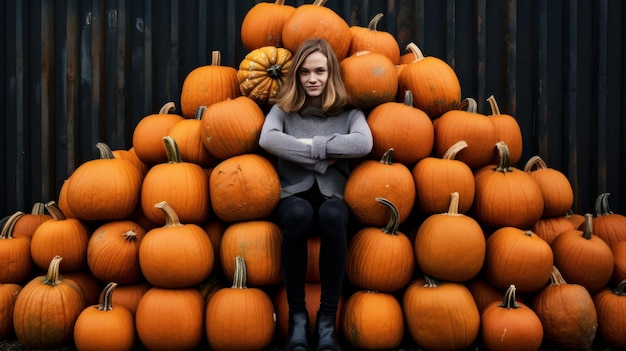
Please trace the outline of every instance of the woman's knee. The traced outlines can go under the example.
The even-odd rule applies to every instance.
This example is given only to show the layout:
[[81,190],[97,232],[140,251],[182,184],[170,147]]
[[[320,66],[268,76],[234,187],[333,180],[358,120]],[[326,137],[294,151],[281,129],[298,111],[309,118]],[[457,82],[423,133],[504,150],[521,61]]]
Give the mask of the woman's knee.
[[339,199],[329,199],[323,203],[320,207],[319,212],[319,218],[322,225],[326,223],[330,224],[343,226],[347,226],[348,221],[349,217],[349,209],[347,205],[343,200]]

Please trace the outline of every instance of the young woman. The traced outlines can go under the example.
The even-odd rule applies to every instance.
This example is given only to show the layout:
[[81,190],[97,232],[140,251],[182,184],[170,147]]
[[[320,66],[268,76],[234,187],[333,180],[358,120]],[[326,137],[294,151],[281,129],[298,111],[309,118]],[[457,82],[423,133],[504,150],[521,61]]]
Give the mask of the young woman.
[[[281,181],[281,199],[276,209],[276,215],[283,232],[281,257],[289,310],[289,325],[285,350],[308,350],[314,346],[319,350],[339,350],[335,321],[342,289],[346,259],[349,210],[343,199],[343,193],[346,181],[351,169],[351,159],[363,157],[370,152],[373,144],[371,133],[362,110],[347,108],[347,94],[340,75],[338,60],[327,42],[319,39],[312,39],[303,43],[294,55],[285,84],[276,98],[276,102],[266,117],[260,136],[260,146],[278,159],[277,168]],[[319,264],[322,293],[312,343],[308,342],[309,321],[305,301],[305,280],[307,265],[307,242],[309,235],[319,235],[321,240]]]

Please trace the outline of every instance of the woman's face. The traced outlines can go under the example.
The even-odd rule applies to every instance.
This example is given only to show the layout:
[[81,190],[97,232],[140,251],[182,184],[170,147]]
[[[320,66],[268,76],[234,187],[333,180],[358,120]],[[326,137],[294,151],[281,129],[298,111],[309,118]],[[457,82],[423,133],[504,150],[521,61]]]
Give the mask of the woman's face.
[[328,77],[328,72],[327,57],[320,52],[313,52],[306,57],[298,73],[299,80],[306,94],[312,97],[318,97],[323,93]]

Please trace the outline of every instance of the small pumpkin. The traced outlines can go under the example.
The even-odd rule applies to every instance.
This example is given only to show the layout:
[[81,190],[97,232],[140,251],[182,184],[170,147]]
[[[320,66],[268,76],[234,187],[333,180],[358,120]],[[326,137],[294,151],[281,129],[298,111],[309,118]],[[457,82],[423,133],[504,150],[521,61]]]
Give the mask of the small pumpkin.
[[[497,139],[505,142],[509,148],[510,154],[510,161],[511,165],[517,165],[521,157],[523,149],[523,141],[521,129],[515,117],[508,114],[501,113],[497,102],[494,96],[492,94],[487,100],[489,103],[491,110],[491,115],[488,115],[492,122],[496,131]],[[490,163],[497,163],[497,155],[495,155]]]
[[588,291],[581,285],[567,283],[562,276],[557,268],[553,266],[550,279],[550,284],[542,289],[534,298],[531,306],[541,321],[544,329],[544,342],[552,347],[565,350],[587,350],[592,346],[596,333],[598,322],[596,309],[592,298]]
[[404,323],[402,307],[396,297],[389,293],[364,290],[359,290],[352,294],[347,300],[342,310],[341,329],[347,343],[358,350],[389,350],[396,349],[402,341],[404,333]]
[[466,285],[470,291],[481,314],[490,303],[495,302],[499,302],[503,300],[504,296],[504,292],[501,290],[496,288],[492,285],[482,276],[479,276],[466,283]]
[[369,51],[359,51],[347,57],[340,62],[340,68],[341,76],[348,94],[348,100],[351,105],[362,110],[368,110],[384,103],[394,101],[397,93],[398,85],[398,76],[394,65],[388,57],[380,53]]
[[21,211],[17,211],[10,216],[1,228],[0,235],[0,284],[21,284],[31,277],[32,269],[33,266],[30,251],[30,245],[31,241],[28,236],[14,237],[13,233],[16,222],[25,214]]
[[543,239],[550,245],[562,232],[569,230],[577,229],[579,225],[574,225],[570,216],[566,214],[566,215],[551,217],[542,217],[532,226],[531,230],[538,236]]
[[487,349],[495,351],[512,351],[510,350],[529,351],[538,350],[542,344],[543,336],[543,329],[542,322],[532,309],[522,303],[517,301],[515,295],[516,290],[515,285],[510,285],[506,291],[502,302],[493,302],[487,306],[481,315],[481,333],[482,339]]
[[25,236],[30,239],[39,225],[45,221],[51,219],[50,215],[45,213],[45,207],[44,203],[40,202],[34,203],[30,212],[25,213],[17,220],[13,229],[13,237],[18,237]]
[[132,148],[139,159],[150,167],[150,166],[164,162],[167,162],[167,155],[163,147],[163,137],[167,136],[175,124],[184,119],[181,115],[174,113],[176,107],[173,102],[166,102],[156,114],[150,114],[142,118],[137,124],[133,132],[132,143]]
[[134,315],[136,312],[137,307],[141,298],[146,292],[152,288],[152,286],[144,281],[140,281],[142,282],[132,284],[118,285],[115,289],[115,293],[112,297],[112,304],[117,306],[117,305],[125,307],[127,309]]
[[120,149],[112,150],[113,157],[115,158],[127,160],[137,167],[142,175],[142,178],[147,173],[149,166],[141,160],[137,155],[133,147],[127,149]]
[[74,282],[59,275],[59,267],[62,257],[56,256],[50,260],[46,275],[36,277],[24,286],[17,297],[14,308],[13,319],[13,324],[16,336],[22,345],[29,349],[52,349],[67,345],[72,338],[75,322],[84,307],[84,301],[81,293]]
[[251,9],[246,12],[242,22],[240,35],[243,46],[249,51],[268,46],[282,47],[282,32],[285,23],[293,13],[296,8],[290,5],[286,5],[284,0],[275,0],[275,2],[257,2]]
[[623,337],[626,335],[626,279],[620,282],[615,289],[606,287],[593,296],[594,304],[596,308],[598,323],[598,335],[611,346],[621,349],[626,348],[626,338]]
[[539,156],[533,156],[527,162],[524,167],[524,171],[528,173],[536,181],[540,188],[543,196],[544,208],[542,217],[564,216],[571,208],[573,204],[574,196],[573,190],[569,181],[563,173],[553,168],[548,168],[544,160]]
[[215,293],[206,306],[205,317],[205,329],[208,342],[212,349],[217,351],[224,350],[263,350],[270,344],[275,333],[275,311],[271,300],[265,292],[258,288],[250,288],[246,286],[246,271],[245,260],[241,257],[236,257],[236,261],[232,287],[219,290]]
[[[602,239],[611,247],[617,243],[622,241],[626,241],[626,216],[618,213],[613,213],[610,209],[609,200],[608,200],[610,193],[602,193],[596,198],[595,207],[595,215],[593,221],[594,234]],[[584,223],[579,226],[584,226]]]
[[481,271],[485,259],[486,243],[484,232],[477,221],[458,212],[459,194],[455,191],[450,197],[448,212],[432,215],[422,222],[416,235],[414,247],[417,265],[423,273],[436,279],[458,282],[465,282],[473,278]]
[[80,313],[76,321],[73,332],[75,345],[78,350],[100,350],[104,351],[113,350],[131,350],[135,343],[135,325],[133,316],[128,309],[120,305],[114,305],[112,302],[112,295],[117,284],[113,282],[107,284],[103,291],[103,296],[102,303],[98,305],[93,305],[86,308]]
[[398,231],[399,223],[399,214],[395,205],[387,199],[376,197],[376,201],[384,205],[390,214],[388,223],[384,228],[366,227],[358,231],[350,241],[347,252],[346,269],[346,275],[353,284],[363,289],[385,292],[394,292],[406,287],[412,278],[415,262],[412,245],[406,235]]
[[274,105],[276,96],[285,82],[287,73],[292,62],[292,53],[288,50],[280,47],[272,46],[262,46],[249,52],[240,63],[237,75],[240,89],[243,96],[247,96],[259,105]]
[[367,51],[379,53],[385,55],[394,65],[398,65],[400,62],[400,49],[398,43],[393,35],[388,32],[378,30],[378,25],[384,16],[384,13],[377,13],[370,21],[366,27],[363,27],[354,25],[350,27],[351,35],[350,49],[349,50],[348,57],[360,51]]
[[193,118],[184,119],[176,123],[169,132],[169,136],[174,139],[177,143],[181,159],[198,165],[202,167],[209,167],[216,162],[205,146],[202,140],[202,116],[206,110],[206,106],[200,106]]
[[216,50],[212,52],[211,64],[197,67],[187,74],[184,80],[181,93],[181,105],[182,113],[185,118],[193,118],[197,110],[201,106],[210,106],[215,103],[229,99],[233,99],[241,95],[237,77],[237,70],[233,67],[222,65],[221,60],[221,52]]

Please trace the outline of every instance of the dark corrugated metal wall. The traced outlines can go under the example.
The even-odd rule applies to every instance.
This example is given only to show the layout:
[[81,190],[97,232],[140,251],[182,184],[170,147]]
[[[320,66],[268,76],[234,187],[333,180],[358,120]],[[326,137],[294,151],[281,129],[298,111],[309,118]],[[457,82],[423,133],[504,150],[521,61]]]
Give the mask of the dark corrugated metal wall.
[[[2,90],[0,97],[2,139],[0,161],[0,217],[18,210],[28,210],[34,202],[56,199],[61,183],[79,164],[97,156],[95,142],[104,141],[114,148],[130,148],[133,128],[143,116],[156,112],[166,101],[174,101],[178,107],[180,92],[186,74],[196,67],[210,63],[211,50],[221,50],[222,64],[236,67],[246,53],[239,38],[239,28],[246,13],[258,0],[220,1],[187,0],[183,1],[7,0],[0,5],[3,16],[0,44],[4,49],[0,59]],[[626,16],[626,7],[621,0],[532,0],[526,1],[500,0],[329,0],[325,3],[353,25],[365,26],[377,12],[386,14],[378,29],[393,33],[403,49],[412,40],[428,55],[442,58],[453,66],[461,82],[464,97],[474,97],[479,103],[479,113],[490,113],[486,100],[492,93],[497,99],[503,112],[517,117],[524,136],[523,162],[533,155],[540,155],[551,167],[564,171],[575,189],[575,212],[591,212],[595,196],[609,191],[611,207],[617,213],[626,213],[626,75],[624,71],[626,28],[622,21]],[[294,7],[313,1],[285,1]]]

